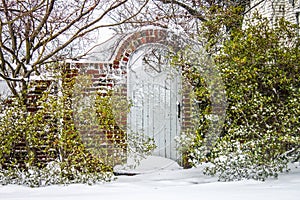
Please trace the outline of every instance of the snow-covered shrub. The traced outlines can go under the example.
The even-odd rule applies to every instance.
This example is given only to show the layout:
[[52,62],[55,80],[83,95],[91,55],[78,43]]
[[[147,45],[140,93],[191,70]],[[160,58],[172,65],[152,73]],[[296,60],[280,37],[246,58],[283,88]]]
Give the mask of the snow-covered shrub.
[[[74,85],[79,82],[74,77],[70,78],[66,76],[62,75],[58,77],[62,84],[53,84],[54,90],[58,90],[60,93],[53,93],[53,90],[45,91],[36,101],[32,102],[35,109],[34,112],[28,110],[28,101],[15,98],[1,104],[0,115],[0,184],[20,184],[34,187],[55,184],[85,183],[90,184],[112,180],[113,176],[112,170],[114,165],[121,163],[126,159],[128,153],[141,156],[148,154],[154,147],[153,142],[150,138],[145,138],[140,134],[132,134],[128,137],[125,131],[119,127],[116,121],[116,115],[112,109],[112,96],[109,92],[105,95],[91,95],[94,101],[84,102],[89,105],[80,106],[82,102],[77,100],[82,97],[90,95],[87,93],[90,82],[88,78],[84,77],[77,77],[78,79],[82,78],[85,82],[79,87],[81,93],[74,92]],[[127,106],[122,106],[127,110]],[[128,144],[133,148],[128,148]]]
[[[109,181],[112,176],[112,167],[105,165],[101,158],[96,158],[86,149],[82,143],[78,133],[70,120],[62,121],[63,117],[67,117],[71,111],[66,108],[60,97],[56,97],[45,93],[38,103],[39,108],[35,113],[27,112],[26,106],[22,106],[22,102],[13,99],[8,105],[2,105],[2,116],[0,120],[0,136],[1,140],[0,163],[0,184],[20,184],[33,187],[52,184],[85,183],[92,183],[105,181]],[[50,165],[54,161],[56,162],[56,166]]]
[[[65,169],[61,167],[62,163],[60,162],[54,161],[50,163],[45,168],[31,167],[27,169],[21,169],[17,168],[13,169],[0,169],[0,185],[14,184],[27,186],[32,187],[36,187],[47,186],[56,184],[63,185],[78,183],[85,183],[91,185],[96,183],[107,182],[113,180],[113,174],[105,171],[98,173],[100,172],[87,173],[83,171],[78,170],[73,167],[70,169]],[[73,178],[67,178],[70,173],[72,174]]]
[[255,145],[259,145],[252,141],[248,143],[242,144],[238,141],[227,141],[223,140],[222,142],[218,143],[218,147],[214,151],[219,151],[218,155],[212,161],[213,165],[205,168],[204,174],[209,175],[217,175],[220,181],[234,181],[238,180],[247,179],[264,180],[269,177],[277,177],[281,172],[289,170],[287,166],[288,161],[287,157],[281,155],[271,160],[268,158],[263,158],[262,153],[256,149]]
[[183,133],[175,139],[178,144],[178,151],[181,153],[182,157],[182,166],[185,168],[193,167],[197,166],[203,162],[207,160],[207,149],[204,144],[204,139],[199,137],[199,135],[192,131],[188,131],[190,132]]
[[[227,95],[228,107],[221,137],[212,150],[206,156],[208,161],[212,162],[214,166],[206,169],[206,174],[219,175],[220,180],[237,180],[248,178],[263,180],[268,177],[277,177],[279,173],[287,168],[287,163],[299,160],[300,136],[300,60],[298,27],[283,20],[279,20],[272,28],[269,21],[258,16],[255,20],[256,24],[250,23],[243,29],[237,28],[231,31],[230,39],[224,42],[221,52],[215,56],[215,62],[222,75]],[[200,132],[195,132],[195,140],[191,143],[190,148],[196,148],[200,151],[189,149],[187,150],[198,155],[188,154],[193,157],[189,159],[194,164],[201,163],[205,147],[201,146],[208,132],[203,130],[204,135],[198,136]],[[191,79],[196,78],[194,82],[198,80],[198,76],[190,75]],[[200,83],[200,87],[206,86]]]
[[[86,183],[90,184],[96,182],[109,181],[112,177],[112,166],[106,165],[103,159],[94,155],[86,148],[82,142],[79,131],[75,126],[73,119],[73,111],[70,102],[69,90],[72,84],[66,81],[61,89],[62,93],[59,95],[53,94],[49,91],[45,91],[36,101],[28,103],[27,99],[12,98],[6,101],[1,104],[0,133],[0,184],[21,184],[34,187],[37,186],[53,184]],[[59,167],[52,167],[48,164],[55,161]],[[36,109],[34,112],[27,109],[33,105]]]
[[[218,57],[219,68],[222,72],[228,97],[229,105],[227,112],[227,119],[224,125],[224,133],[225,137],[217,144],[212,156],[216,165],[216,169],[222,172],[222,179],[231,179],[234,174],[237,179],[244,178],[264,179],[270,176],[275,176],[287,167],[288,161],[293,161],[291,156],[296,154],[295,149],[299,149],[300,143],[300,122],[299,118],[300,114],[300,83],[299,38],[297,35],[297,27],[281,19],[271,28],[267,19],[262,19],[258,16],[256,24],[248,24],[247,29],[243,30],[236,30],[232,32],[232,39],[225,43],[222,53]],[[224,170],[222,171],[220,167],[222,163],[218,158],[223,158],[227,155],[227,167],[231,166],[231,170]],[[293,152],[289,156],[287,152]],[[230,150],[226,151],[227,146]],[[229,174],[226,178],[225,173]],[[234,145],[230,148],[230,144]]]
[[125,164],[125,168],[127,168],[131,169],[135,168],[139,165],[141,160],[152,154],[153,151],[156,147],[154,139],[149,137],[142,133],[130,132],[127,137],[127,146],[128,144],[127,151],[127,156],[130,160],[130,162]]

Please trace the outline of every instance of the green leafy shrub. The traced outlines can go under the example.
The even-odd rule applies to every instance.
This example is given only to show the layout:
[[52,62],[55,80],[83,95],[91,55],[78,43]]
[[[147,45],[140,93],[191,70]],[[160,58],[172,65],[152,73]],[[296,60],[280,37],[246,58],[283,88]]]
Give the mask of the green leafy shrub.
[[[224,125],[224,136],[217,145],[213,152],[213,158],[219,158],[227,155],[227,162],[221,162],[214,160],[215,166],[221,174],[227,173],[229,175],[222,178],[224,181],[231,175],[236,179],[246,178],[263,179],[270,176],[276,176],[287,167],[288,161],[294,161],[294,158],[299,156],[300,140],[300,122],[299,118],[300,114],[300,81],[299,38],[297,34],[297,26],[291,24],[281,19],[272,27],[270,27],[270,21],[257,17],[256,23],[252,22],[247,24],[246,29],[238,29],[232,32],[231,39],[225,43],[222,53],[217,58],[217,62],[222,73],[225,84],[228,97],[229,105],[227,112],[227,119]],[[237,165],[235,170],[220,169],[225,166],[232,168]],[[234,148],[225,148],[228,144],[236,144]],[[244,173],[240,173],[239,170],[244,170]],[[236,159],[241,156],[244,159]],[[230,158],[231,155],[236,158]]]
[[28,112],[26,106],[22,106],[21,102],[14,100],[3,109],[0,124],[1,150],[0,155],[0,180],[1,184],[21,184],[31,186],[37,186],[53,184],[84,183],[93,183],[105,180],[108,181],[112,176],[112,168],[104,163],[101,159],[93,156],[85,147],[82,143],[78,132],[71,121],[67,120],[71,110],[67,109],[64,104],[63,97],[52,96],[46,92],[36,105],[40,108],[34,113]]
[[234,28],[231,32],[229,39],[225,41],[221,50],[215,57],[215,62],[221,73],[226,89],[228,104],[225,122],[223,126],[222,136],[208,154],[204,153],[203,142],[203,137],[196,136],[190,148],[197,148],[190,150],[191,162],[195,165],[203,161],[203,156],[215,165],[206,169],[206,174],[219,175],[220,180],[239,180],[245,178],[250,178],[262,180],[270,176],[277,177],[278,173],[287,170],[287,162],[299,160],[300,148],[300,72],[300,61],[298,27],[281,19],[271,27],[269,21],[258,16],[254,18],[243,28]]
[[[69,94],[72,81],[64,81],[63,85],[54,84],[59,81],[53,81],[54,89],[61,91],[59,94],[51,92],[51,87],[40,96],[34,96],[37,101],[31,101],[13,98],[1,104],[0,135],[0,143],[1,147],[0,156],[0,184],[22,184],[34,187],[43,185],[56,184],[83,183],[92,183],[112,180],[112,167],[104,163],[104,159],[94,156],[84,145],[81,139],[79,131],[75,126],[73,118],[73,112]],[[59,80],[65,79],[66,77],[58,76]],[[64,88],[57,88],[62,86]]]
[[132,154],[139,158],[151,152],[154,147],[150,138],[145,138],[140,134],[134,134],[127,136],[126,131],[119,124],[117,119],[127,115],[130,106],[117,95],[113,95],[111,90],[101,94],[91,91],[92,83],[90,77],[84,76],[71,77],[67,67],[58,65],[53,67],[63,67],[63,70],[58,69],[58,78],[52,81],[52,85],[39,96],[35,96],[35,101],[13,98],[1,104],[0,133],[0,143],[1,147],[0,156],[0,184],[20,184],[32,187],[55,184],[85,183],[90,184],[113,180],[113,166],[125,162],[128,154]]

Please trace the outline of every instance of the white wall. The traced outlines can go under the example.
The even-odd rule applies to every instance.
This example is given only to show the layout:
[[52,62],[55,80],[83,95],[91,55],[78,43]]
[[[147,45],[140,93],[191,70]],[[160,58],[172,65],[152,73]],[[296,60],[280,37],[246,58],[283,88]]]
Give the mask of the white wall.
[[5,97],[9,95],[10,93],[11,95],[11,93],[8,86],[7,85],[5,81],[0,79],[0,95],[1,97]]
[[[276,19],[280,17],[285,17],[285,19],[293,23],[297,23],[296,14],[296,13],[300,11],[300,0],[265,0],[253,9],[251,11],[248,15],[249,18],[253,15],[255,11],[259,11],[259,12],[263,17],[267,17],[268,18],[274,23]],[[251,3],[251,8],[261,1],[262,0],[252,0]]]

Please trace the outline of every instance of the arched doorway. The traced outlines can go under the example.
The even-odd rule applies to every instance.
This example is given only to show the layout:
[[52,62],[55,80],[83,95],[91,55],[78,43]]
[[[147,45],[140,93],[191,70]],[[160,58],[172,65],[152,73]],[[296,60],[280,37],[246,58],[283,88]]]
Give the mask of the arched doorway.
[[181,82],[179,72],[173,67],[171,67],[167,58],[167,48],[163,45],[150,43],[137,48],[131,55],[127,67],[127,95],[132,104],[127,120],[128,134],[137,133],[141,133],[148,137],[153,138],[156,146],[153,155],[169,158],[175,160],[179,160],[179,155],[176,149],[176,143],[175,138],[180,135],[181,125],[181,97],[180,93],[181,89]]
[[[117,112],[116,118],[119,126],[129,134],[135,132],[154,139],[157,147],[152,154],[172,159],[181,163],[181,157],[177,151],[177,144],[175,138],[192,127],[191,116],[192,105],[188,90],[186,90],[186,83],[181,83],[181,79],[180,72],[176,70],[169,65],[168,60],[164,55],[169,55],[168,51],[175,53],[185,46],[185,41],[173,33],[163,29],[146,29],[122,35],[116,35],[109,40],[97,46],[84,58],[79,61],[74,62],[72,66],[78,69],[82,69],[82,73],[91,76],[93,83],[93,90],[105,95],[105,91],[113,89],[115,97],[126,97],[132,102],[131,111],[128,116],[126,112]],[[112,143],[120,138],[117,134],[113,134],[111,138],[107,143]],[[114,155],[109,154],[108,157],[114,157]],[[99,134],[105,134],[105,130]],[[119,106],[117,102],[116,106]]]

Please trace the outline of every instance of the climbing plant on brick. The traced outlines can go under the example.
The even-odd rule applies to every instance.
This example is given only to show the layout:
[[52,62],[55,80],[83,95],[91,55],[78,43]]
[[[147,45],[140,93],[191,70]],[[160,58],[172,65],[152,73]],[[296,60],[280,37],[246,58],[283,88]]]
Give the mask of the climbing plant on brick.
[[[19,100],[18,98],[12,99],[6,104],[2,104],[0,126],[1,149],[0,156],[0,184],[22,184],[34,187],[43,185],[77,183],[92,183],[111,180],[112,174],[112,167],[105,164],[103,159],[92,155],[86,148],[82,142],[78,129],[76,129],[73,119],[73,112],[68,94],[72,85],[72,81],[65,81],[62,85],[56,84],[60,93],[52,93],[50,89],[43,92],[42,96],[37,99],[35,103],[35,111],[28,112],[28,105]],[[58,80],[53,80],[54,83],[66,79],[64,74],[57,76]]]

